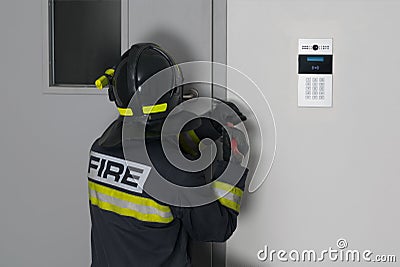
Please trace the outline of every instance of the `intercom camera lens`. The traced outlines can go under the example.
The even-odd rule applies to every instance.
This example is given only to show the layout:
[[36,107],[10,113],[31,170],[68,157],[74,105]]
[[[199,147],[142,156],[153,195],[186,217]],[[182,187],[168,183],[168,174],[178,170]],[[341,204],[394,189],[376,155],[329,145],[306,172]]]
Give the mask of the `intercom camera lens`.
[[313,50],[317,51],[319,48],[319,46],[317,45],[313,45]]

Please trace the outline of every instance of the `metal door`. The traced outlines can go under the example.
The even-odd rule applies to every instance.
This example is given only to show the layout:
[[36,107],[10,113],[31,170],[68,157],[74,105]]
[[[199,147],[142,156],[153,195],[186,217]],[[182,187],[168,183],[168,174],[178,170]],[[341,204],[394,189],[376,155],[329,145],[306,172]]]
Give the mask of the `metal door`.
[[[158,44],[171,54],[177,63],[193,61],[216,61],[222,63],[226,63],[226,0],[130,0],[128,4],[129,34],[128,40],[130,45],[141,42],[153,42]],[[224,266],[225,258],[225,244],[200,243],[196,242],[191,244],[191,253],[193,266]],[[198,92],[200,96],[210,97],[215,96],[221,98],[225,97],[224,90],[216,90],[213,95],[213,86],[209,84],[197,84],[193,86]],[[209,72],[210,80],[217,75],[224,75],[224,73],[214,73],[212,69]],[[186,89],[193,85],[187,85]],[[226,80],[220,77],[219,80]]]

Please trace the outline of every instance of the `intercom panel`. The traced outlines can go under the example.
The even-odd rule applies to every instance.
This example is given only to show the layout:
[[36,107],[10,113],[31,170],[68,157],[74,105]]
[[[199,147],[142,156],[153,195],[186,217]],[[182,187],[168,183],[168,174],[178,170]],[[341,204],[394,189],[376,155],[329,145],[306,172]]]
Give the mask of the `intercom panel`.
[[298,58],[298,107],[332,107],[333,85],[333,39],[299,39]]

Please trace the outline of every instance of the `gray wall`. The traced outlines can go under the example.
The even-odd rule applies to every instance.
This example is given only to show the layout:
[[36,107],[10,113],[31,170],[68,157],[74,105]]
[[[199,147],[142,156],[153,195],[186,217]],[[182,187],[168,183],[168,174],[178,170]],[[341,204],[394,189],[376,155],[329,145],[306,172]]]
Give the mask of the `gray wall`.
[[[276,119],[278,136],[276,161],[267,181],[257,193],[248,195],[243,205],[237,232],[227,245],[227,256],[228,266],[322,266],[322,263],[262,263],[257,260],[257,252],[267,244],[272,249],[298,250],[309,249],[321,250],[336,246],[336,241],[342,237],[347,239],[350,249],[370,249],[379,254],[395,254],[400,258],[400,216],[399,212],[400,188],[400,166],[399,162],[400,140],[400,92],[397,78],[400,72],[400,39],[398,35],[400,1],[380,0],[353,0],[349,1],[327,0],[228,0],[228,64],[238,68],[252,78],[261,88],[269,100]],[[299,38],[334,38],[334,106],[330,109],[297,108],[297,43]],[[332,263],[331,266],[363,266],[366,264]],[[395,264],[380,264],[372,264],[372,266],[395,266]],[[273,130],[264,128],[264,133]]]
[[86,178],[88,154],[91,143],[117,114],[113,106],[104,96],[43,95],[42,72],[42,10],[41,1],[21,0],[2,0],[0,6],[1,57],[0,70],[2,83],[0,101],[1,132],[0,136],[1,158],[0,163],[1,175],[0,198],[0,267],[45,266],[88,266],[90,261],[90,252],[89,219]]

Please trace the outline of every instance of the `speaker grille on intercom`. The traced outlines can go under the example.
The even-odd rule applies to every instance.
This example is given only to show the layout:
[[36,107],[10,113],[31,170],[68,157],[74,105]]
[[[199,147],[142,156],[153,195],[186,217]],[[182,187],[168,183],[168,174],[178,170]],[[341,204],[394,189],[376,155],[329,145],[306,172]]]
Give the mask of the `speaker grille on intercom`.
[[[314,46],[310,46],[304,45],[302,46],[302,50],[314,50],[313,47]],[[319,46],[319,50],[329,50],[330,48],[330,46],[328,45],[324,46]]]

